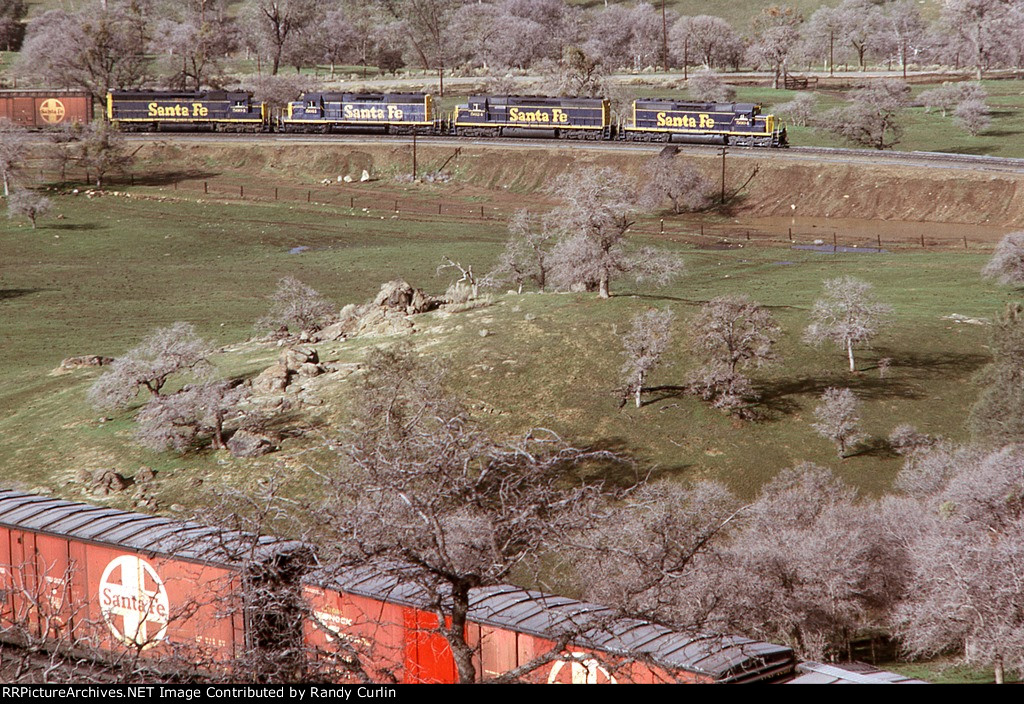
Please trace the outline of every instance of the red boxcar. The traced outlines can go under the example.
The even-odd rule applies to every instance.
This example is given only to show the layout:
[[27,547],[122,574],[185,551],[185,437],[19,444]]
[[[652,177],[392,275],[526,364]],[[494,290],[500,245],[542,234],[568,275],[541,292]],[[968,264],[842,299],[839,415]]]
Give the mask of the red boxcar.
[[[191,523],[9,491],[0,491],[0,623],[5,633],[26,640],[48,641],[63,647],[93,646],[108,651],[126,648],[149,658],[162,658],[201,667],[214,667],[235,657],[248,643],[239,581],[250,563],[230,551],[225,536],[234,535]],[[261,537],[248,553],[262,564],[300,553],[306,546]]]
[[93,101],[91,95],[85,92],[45,90],[1,90],[0,95],[0,119],[5,119],[19,126],[30,128],[40,128],[55,127],[66,124],[85,123],[91,122],[93,118]]
[[[523,681],[555,683],[644,683],[777,681],[793,674],[796,659],[790,648],[734,636],[683,634],[652,623],[616,617],[609,608],[512,586],[496,586],[472,591],[467,641],[474,647],[478,679],[487,680],[520,667],[529,669]],[[307,642],[322,653],[346,654],[364,663],[373,679],[405,683],[450,683],[458,680],[449,644],[436,630],[437,618],[427,607],[424,591],[410,582],[366,568],[350,570],[326,582],[306,584],[305,591],[312,616],[307,626]],[[568,636],[570,644],[564,651],[554,652],[556,642]]]

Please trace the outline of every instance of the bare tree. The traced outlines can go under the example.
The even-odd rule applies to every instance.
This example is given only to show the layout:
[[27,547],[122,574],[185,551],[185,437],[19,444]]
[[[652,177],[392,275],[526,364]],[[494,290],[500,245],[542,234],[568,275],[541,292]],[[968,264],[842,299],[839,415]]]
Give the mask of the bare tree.
[[967,132],[972,136],[976,136],[991,126],[990,112],[986,102],[974,99],[961,101],[956,107],[953,114],[954,124]]
[[544,61],[539,68],[543,75],[542,83],[544,92],[555,95],[573,97],[603,95],[607,88],[607,70],[599,57],[591,56],[582,48],[575,46],[567,46],[563,50],[559,61]]
[[795,125],[800,126],[807,126],[812,122],[817,101],[816,95],[810,93],[797,93],[792,100],[774,107],[773,111],[777,114],[787,119]]
[[626,358],[621,371],[624,381],[622,402],[623,406],[630,395],[634,395],[636,407],[641,408],[641,397],[647,377],[661,363],[661,359],[671,341],[671,327],[674,317],[673,311],[667,310],[649,310],[638,314],[633,317],[631,329],[622,337],[623,353]]
[[640,187],[639,200],[643,206],[652,209],[660,207],[667,198],[671,203],[675,214],[704,210],[711,204],[716,190],[715,182],[690,160],[678,157],[674,154],[664,153],[650,159],[647,164]]
[[14,124],[7,120],[0,120],[0,175],[3,181],[4,197],[10,196],[12,180],[23,166],[29,154],[30,146],[27,130]]
[[509,236],[495,268],[485,276],[482,285],[496,286],[505,281],[509,281],[517,287],[517,291],[521,294],[525,281],[532,280],[540,291],[544,291],[549,277],[551,249],[555,234],[549,226],[549,218],[531,215],[528,210],[520,210],[513,214],[508,226]]
[[148,22],[139,4],[130,3],[101,9],[90,7],[74,14],[52,9],[29,22],[24,46],[18,58],[18,71],[51,85],[86,90],[102,103],[108,90],[139,87],[146,80],[149,60],[146,54]]
[[756,501],[744,511],[738,527],[730,537],[717,590],[707,597],[719,599],[717,626],[765,640],[785,643],[795,648],[801,657],[813,659],[849,659],[851,642],[862,628],[872,626],[905,593],[908,567],[904,546],[894,538],[872,505],[856,501],[856,492],[827,470],[809,463],[782,472],[762,489]]
[[298,38],[304,28],[315,19],[317,6],[314,0],[249,0],[244,9],[244,17],[250,28],[250,35],[255,41],[257,51],[271,57],[271,75],[277,75],[285,52]]
[[774,345],[781,330],[770,312],[744,295],[730,295],[717,298],[705,304],[691,326],[691,345],[705,360],[705,365],[691,376],[691,386],[707,400],[713,400],[716,407],[738,412],[758,397],[749,380],[741,371],[751,367],[759,368],[777,360]]
[[194,326],[188,323],[179,322],[167,328],[159,328],[136,347],[114,360],[109,371],[100,376],[88,392],[88,400],[95,406],[101,408],[120,408],[129,405],[136,396],[140,388],[146,388],[152,396],[158,396],[169,377],[180,372],[203,373],[206,368],[211,345],[197,335]]
[[639,282],[649,278],[659,285],[667,284],[681,272],[681,261],[669,251],[650,247],[631,252],[627,247],[628,233],[634,222],[637,204],[633,185],[622,175],[610,168],[585,168],[562,177],[553,192],[564,203],[551,213],[562,236],[552,252],[552,277],[557,284],[566,287],[583,287],[589,290],[597,289],[601,298],[610,298],[610,281],[623,274],[633,275]]
[[216,12],[206,6],[208,2],[193,3],[185,2],[169,8],[169,15],[156,24],[156,35],[151,50],[155,53],[168,55],[170,66],[168,78],[171,84],[183,90],[188,89],[198,91],[221,69],[223,58],[233,49],[232,34],[224,12]]
[[15,44],[22,36],[22,23],[28,12],[28,6],[24,0],[3,0],[0,4],[0,43],[8,51],[14,50]]
[[917,4],[911,0],[900,0],[889,5],[884,12],[883,28],[888,37],[889,42],[896,47],[904,79],[906,79],[908,64],[913,50],[920,47],[925,34],[926,27]]
[[727,21],[717,16],[700,15],[691,17],[682,17],[673,24],[668,36],[672,53],[678,65],[691,65],[699,63],[708,68],[734,66],[741,60],[743,53],[743,40]]
[[25,217],[31,221],[32,228],[36,229],[36,218],[46,215],[52,208],[52,200],[30,189],[18,189],[8,198],[8,218]]
[[106,177],[112,173],[123,172],[132,163],[134,152],[128,153],[124,137],[118,130],[105,120],[97,120],[89,125],[84,131],[79,146],[79,161],[94,177],[94,182],[97,188],[102,188]]
[[793,7],[772,5],[763,9],[753,22],[753,29],[756,38],[752,50],[756,60],[769,66],[773,72],[773,88],[777,90],[789,56],[799,39],[798,27],[803,19]]
[[302,332],[315,332],[331,323],[336,316],[336,307],[323,297],[318,291],[291,276],[279,280],[277,290],[268,297],[273,303],[270,311],[257,322],[258,329],[275,330],[284,327]]
[[1007,27],[1009,3],[1004,0],[947,0],[942,9],[942,19],[945,25],[953,34],[955,38],[968,52],[975,70],[977,80],[982,80],[984,71],[996,60],[1001,42],[1001,37],[1006,33]]
[[1008,304],[1005,311],[998,317],[992,329],[990,344],[993,360],[981,373],[982,391],[970,414],[969,424],[975,435],[987,442],[998,445],[1017,443],[1024,439],[1024,308],[1019,304]]
[[919,94],[917,100],[925,105],[926,111],[937,109],[942,111],[942,116],[946,117],[947,113],[955,110],[956,106],[964,102],[978,102],[985,103],[988,94],[981,83],[961,82],[959,83],[945,83],[936,88],[924,91]]
[[383,0],[385,6],[394,17],[402,22],[411,48],[425,70],[437,70],[439,81],[439,96],[444,97],[444,72],[451,64],[451,54],[456,41],[451,32],[455,13],[461,3],[460,0]]
[[564,535],[586,520],[597,489],[566,480],[565,473],[589,454],[565,445],[550,433],[537,431],[512,444],[496,442],[471,422],[461,404],[443,392],[443,371],[436,365],[422,360],[408,348],[375,351],[367,359],[365,375],[357,392],[354,430],[343,445],[344,460],[337,471],[326,474],[328,499],[321,517],[338,566],[372,566],[378,573],[418,587],[437,618],[436,631],[449,643],[461,682],[475,682],[474,649],[466,640],[470,589],[506,583],[512,573],[527,575],[556,553]]
[[842,26],[842,37],[854,50],[861,71],[865,70],[866,56],[884,40],[885,36],[884,18],[879,7],[868,0],[844,0],[836,10],[839,15]]
[[710,102],[729,102],[734,100],[736,96],[735,88],[725,83],[720,75],[709,69],[703,68],[693,74],[686,83],[686,89],[690,98],[697,101]]
[[481,281],[474,272],[471,264],[466,266],[444,255],[441,262],[436,271],[437,275],[449,268],[457,270],[461,275],[449,288],[450,294],[454,289],[465,288],[467,294],[466,300],[478,298],[479,294],[479,288]]
[[1019,569],[1024,559],[1024,514],[1019,498],[1024,492],[1024,457],[1017,446],[989,452],[939,446],[930,451],[913,456],[897,482],[921,508],[914,521],[901,524],[914,568],[907,595],[894,614],[895,627],[909,655],[928,656],[952,652],[961,654],[965,661],[994,667],[996,683],[1004,681],[1006,670],[1024,676],[1024,592],[1021,588]]
[[174,394],[153,396],[137,416],[136,440],[145,447],[158,451],[172,449],[178,452],[186,452],[202,435],[209,435],[214,450],[225,448],[224,425],[227,419],[238,412],[237,407],[249,394],[249,388],[230,381],[213,381],[204,383],[186,386]]
[[859,430],[859,415],[861,403],[850,389],[841,389],[832,387],[825,390],[818,405],[813,412],[818,422],[811,425],[820,435],[835,443],[840,458],[845,458],[847,449],[865,437]]
[[822,116],[822,125],[828,130],[856,144],[881,150],[894,147],[902,139],[903,127],[900,120],[903,109],[909,104],[910,87],[899,79],[881,79],[866,84],[850,93],[850,106],[831,110]]
[[982,270],[982,277],[995,279],[1000,283],[1006,285],[1024,285],[1024,231],[1006,234],[998,244],[992,257]]
[[266,102],[274,108],[285,108],[289,102],[296,100],[304,93],[318,90],[320,84],[310,76],[303,74],[274,75],[264,74],[253,79],[250,84],[253,92],[253,99],[258,102]]
[[854,345],[869,344],[877,334],[892,310],[890,306],[874,301],[871,292],[871,284],[849,276],[824,281],[825,296],[814,303],[811,315],[811,322],[804,334],[804,341],[813,344],[819,344],[824,341],[830,341],[847,350],[850,372],[855,372]]

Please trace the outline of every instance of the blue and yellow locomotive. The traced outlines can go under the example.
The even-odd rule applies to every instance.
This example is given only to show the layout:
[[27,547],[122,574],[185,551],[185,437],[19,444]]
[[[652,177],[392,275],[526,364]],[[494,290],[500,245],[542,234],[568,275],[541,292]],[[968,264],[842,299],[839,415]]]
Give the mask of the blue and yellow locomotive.
[[107,97],[106,116],[111,123],[125,131],[156,131],[171,129],[192,131],[257,132],[266,131],[270,124],[266,103],[254,103],[251,93],[240,91],[175,92],[165,91],[111,91]]
[[397,134],[430,133],[436,129],[432,95],[420,93],[399,94],[310,92],[303,94],[299,100],[290,102],[280,120],[280,129],[284,132],[317,132],[321,133],[358,131]]

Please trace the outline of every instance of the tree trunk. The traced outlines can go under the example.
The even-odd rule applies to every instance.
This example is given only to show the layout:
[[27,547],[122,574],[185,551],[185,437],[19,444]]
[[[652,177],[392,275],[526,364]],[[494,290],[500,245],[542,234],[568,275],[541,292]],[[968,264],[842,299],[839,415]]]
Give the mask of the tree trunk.
[[996,656],[994,663],[994,674],[995,684],[1004,684],[1004,666],[1002,656]]
[[641,395],[643,386],[644,376],[642,372],[638,377],[635,392],[635,399],[636,407],[639,408],[641,407]]
[[4,196],[8,198],[10,194],[9,189],[9,179],[8,172],[4,169],[3,176],[3,180]]
[[469,587],[460,586],[453,589],[452,600],[451,626],[447,629],[445,634],[450,645],[457,669],[459,682],[463,684],[472,684],[476,682],[477,676],[473,661],[474,652],[465,639],[467,618],[469,607]]
[[601,271],[599,283],[599,297],[606,299],[610,298],[609,285],[609,277],[606,269]]
[[847,347],[850,369],[850,373],[855,372],[855,363],[852,342],[852,340],[847,340]]

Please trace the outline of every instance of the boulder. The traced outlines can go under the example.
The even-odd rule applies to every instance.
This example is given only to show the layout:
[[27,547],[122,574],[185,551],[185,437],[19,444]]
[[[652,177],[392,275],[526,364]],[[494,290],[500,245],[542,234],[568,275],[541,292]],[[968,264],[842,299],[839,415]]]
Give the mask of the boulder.
[[300,377],[314,377],[324,373],[325,369],[320,364],[306,363],[300,366],[297,371]]
[[121,491],[127,487],[129,483],[127,479],[112,469],[100,469],[93,472],[91,490],[94,495],[100,496],[104,496]]
[[60,364],[59,369],[68,370],[89,367],[105,366],[111,364],[115,358],[96,355],[84,355],[82,356],[74,356],[66,358]]
[[421,289],[415,289],[405,281],[398,279],[384,284],[372,303],[376,306],[403,312],[408,315],[413,315],[436,309],[440,303],[437,299],[424,293]]
[[304,364],[319,364],[319,357],[316,349],[310,347],[297,346],[285,348],[280,355],[280,363],[290,372],[297,372]]
[[234,433],[227,443],[228,449],[233,456],[246,458],[257,457],[267,454],[276,449],[273,441],[267,436],[249,430],[241,429]]
[[133,478],[137,484],[145,484],[151,482],[155,479],[156,474],[154,470],[147,466],[141,466]]
[[253,390],[257,393],[271,394],[284,392],[288,385],[291,373],[287,367],[283,364],[279,363],[267,368],[254,379],[252,384]]

